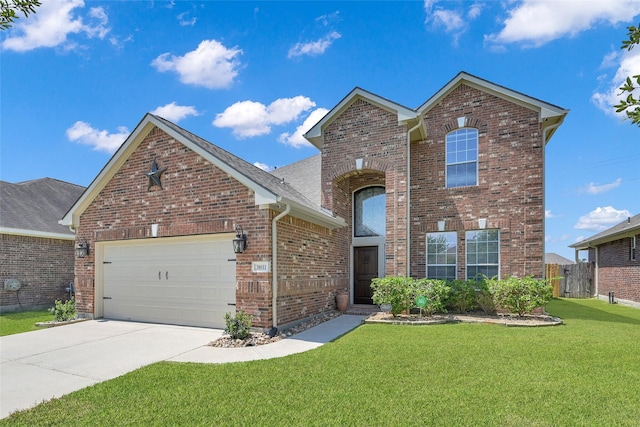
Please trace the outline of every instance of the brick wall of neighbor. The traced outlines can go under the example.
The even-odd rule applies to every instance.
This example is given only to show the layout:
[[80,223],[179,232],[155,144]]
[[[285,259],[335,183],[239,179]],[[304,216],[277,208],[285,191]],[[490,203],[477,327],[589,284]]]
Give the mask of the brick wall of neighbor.
[[[458,278],[465,278],[465,231],[478,229],[478,218],[488,218],[487,229],[500,229],[500,273],[502,277],[531,275],[541,278],[544,272],[543,257],[543,224],[544,218],[543,167],[544,145],[538,113],[466,85],[461,85],[423,115],[428,139],[411,144],[411,276],[424,277],[426,273],[425,233],[437,231],[437,221],[446,219],[446,231],[458,231]],[[448,132],[458,129],[458,117],[465,117],[465,127],[477,128],[479,135],[478,173],[479,181],[477,186],[447,189],[445,179],[445,139]]]
[[[357,99],[324,130],[322,154],[322,205],[351,223],[352,210],[352,192],[362,186],[380,182],[378,177],[382,176],[386,191],[387,215],[387,231],[385,249],[387,275],[406,275],[406,195],[407,191],[406,126],[398,124],[398,116],[361,99]],[[352,233],[351,226],[338,231],[337,251],[343,261],[348,259]],[[356,170],[355,160],[363,159],[362,170]],[[377,177],[372,181],[367,181],[368,177]]]
[[[636,248],[636,260],[630,260],[630,238],[625,238],[604,244],[599,246],[598,263],[599,261],[598,276],[598,294],[607,297],[610,292],[614,292],[616,299],[622,299],[632,301],[640,304],[640,252]],[[590,261],[595,261],[592,254],[590,250]],[[640,242],[640,235],[636,235],[636,239]]]
[[[65,290],[73,280],[74,274],[74,241],[5,234],[0,234],[0,310],[5,311],[13,311],[22,309],[45,308],[53,307],[56,299],[67,300],[70,296]],[[18,292],[4,290],[4,279],[18,279],[21,283],[21,288]]]

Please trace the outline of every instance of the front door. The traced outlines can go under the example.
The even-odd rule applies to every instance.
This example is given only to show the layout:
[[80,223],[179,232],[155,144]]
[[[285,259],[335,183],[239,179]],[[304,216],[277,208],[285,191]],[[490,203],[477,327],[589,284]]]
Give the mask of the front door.
[[372,297],[372,290],[370,285],[372,279],[378,277],[378,246],[367,246],[363,247],[354,247],[354,304],[373,304]]

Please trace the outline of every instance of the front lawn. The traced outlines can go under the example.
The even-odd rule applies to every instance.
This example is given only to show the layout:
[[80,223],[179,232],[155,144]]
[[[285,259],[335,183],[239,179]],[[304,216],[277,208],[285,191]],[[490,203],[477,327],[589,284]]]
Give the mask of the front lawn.
[[565,320],[566,325],[541,328],[518,328],[481,324],[456,324],[425,326],[364,325],[334,342],[312,351],[279,359],[222,365],[158,363],[12,416],[1,424],[24,425],[280,425],[393,426],[398,425],[481,426],[637,426],[640,419],[640,310],[593,300],[555,299],[548,305],[548,312]]
[[29,311],[0,314],[0,336],[3,336],[40,329],[34,325],[38,322],[45,322],[53,320],[53,315],[46,310],[40,310],[36,311]]

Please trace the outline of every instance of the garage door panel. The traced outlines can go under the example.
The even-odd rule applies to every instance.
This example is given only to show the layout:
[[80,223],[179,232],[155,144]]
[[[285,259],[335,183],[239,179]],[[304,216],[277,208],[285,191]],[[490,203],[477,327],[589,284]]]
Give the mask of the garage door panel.
[[104,317],[108,318],[224,328],[224,314],[235,309],[235,292],[235,255],[232,250],[231,237],[212,236],[206,239],[198,238],[191,241],[172,238],[148,239],[122,244],[117,243],[106,245],[104,249]]

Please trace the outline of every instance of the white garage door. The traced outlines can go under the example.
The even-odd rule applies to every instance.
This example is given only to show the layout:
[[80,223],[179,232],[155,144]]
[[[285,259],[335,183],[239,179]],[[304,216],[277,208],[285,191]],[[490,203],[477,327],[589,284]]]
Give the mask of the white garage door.
[[105,244],[103,260],[103,314],[105,318],[170,324],[224,328],[224,313],[235,311],[235,255],[232,249],[231,237],[224,235],[193,238],[158,238]]

